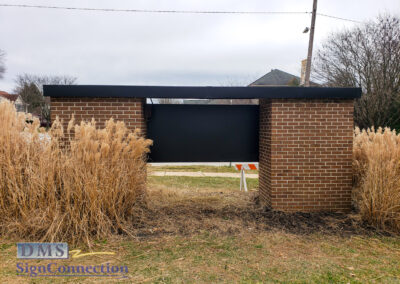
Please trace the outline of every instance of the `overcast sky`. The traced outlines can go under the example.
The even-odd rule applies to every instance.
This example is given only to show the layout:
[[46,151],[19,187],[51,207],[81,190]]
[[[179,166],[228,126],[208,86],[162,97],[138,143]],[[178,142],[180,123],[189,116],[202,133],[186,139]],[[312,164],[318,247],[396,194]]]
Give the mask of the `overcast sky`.
[[[297,75],[300,73],[300,61],[307,56],[308,35],[301,32],[310,24],[311,16],[307,14],[265,15],[154,14],[71,11],[0,7],[0,48],[6,52],[6,77],[0,81],[0,90],[12,91],[17,74],[69,75],[77,77],[79,84],[160,85],[206,85],[247,84],[275,68]],[[0,3],[127,9],[229,10],[234,11],[312,11],[312,0],[212,0],[174,0],[162,1],[146,0],[140,1],[126,0],[1,0]],[[400,13],[400,0],[318,0],[318,12],[361,21],[371,19],[382,13]],[[319,16],[316,21],[315,48],[319,46],[329,34],[356,24]]]

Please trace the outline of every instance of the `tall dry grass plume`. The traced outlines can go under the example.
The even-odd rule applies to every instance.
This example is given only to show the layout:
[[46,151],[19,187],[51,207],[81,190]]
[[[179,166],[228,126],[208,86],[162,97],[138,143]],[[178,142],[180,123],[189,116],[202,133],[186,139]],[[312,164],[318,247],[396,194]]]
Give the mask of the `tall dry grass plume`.
[[354,190],[356,203],[359,208],[363,220],[379,228],[387,230],[394,230],[400,233],[400,134],[396,134],[396,131],[388,128],[371,129],[361,131],[356,127],[354,134],[354,140],[353,151],[354,155],[353,164],[354,168],[355,188]]
[[[26,122],[26,114],[17,112],[11,103],[1,102],[0,109],[0,235],[12,235],[33,241],[67,241],[71,243],[84,242],[89,245],[96,239],[103,239],[115,233],[130,233],[133,223],[138,216],[145,192],[146,174],[146,157],[151,141],[141,137],[138,131],[130,132],[122,122],[107,121],[105,129],[97,129],[94,121],[74,125],[73,121],[69,122],[68,132],[72,131],[74,135],[65,135],[60,121],[56,120],[48,132],[40,128],[38,119],[34,119],[32,124]],[[66,137],[70,137],[68,150],[61,146]]]

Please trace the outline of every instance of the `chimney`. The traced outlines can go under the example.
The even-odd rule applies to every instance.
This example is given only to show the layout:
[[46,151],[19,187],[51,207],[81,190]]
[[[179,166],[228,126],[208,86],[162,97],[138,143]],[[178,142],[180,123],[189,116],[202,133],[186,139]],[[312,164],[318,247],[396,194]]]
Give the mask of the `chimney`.
[[300,84],[302,86],[304,86],[305,82],[305,74],[307,62],[307,59],[305,59],[301,61],[301,69]]

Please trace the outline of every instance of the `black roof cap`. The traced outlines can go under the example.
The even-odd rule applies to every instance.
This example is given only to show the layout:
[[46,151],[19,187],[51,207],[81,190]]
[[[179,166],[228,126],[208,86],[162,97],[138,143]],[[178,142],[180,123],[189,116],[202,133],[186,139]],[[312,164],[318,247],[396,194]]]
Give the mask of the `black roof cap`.
[[322,99],[328,98],[349,99],[359,98],[361,95],[361,88],[339,88],[317,87],[290,87],[286,86],[268,87],[198,87],[176,86],[123,86],[101,85],[43,85],[44,95],[50,97],[108,97],[131,98],[179,98],[186,99],[190,98],[205,99],[261,99],[284,98],[282,99],[299,98]]

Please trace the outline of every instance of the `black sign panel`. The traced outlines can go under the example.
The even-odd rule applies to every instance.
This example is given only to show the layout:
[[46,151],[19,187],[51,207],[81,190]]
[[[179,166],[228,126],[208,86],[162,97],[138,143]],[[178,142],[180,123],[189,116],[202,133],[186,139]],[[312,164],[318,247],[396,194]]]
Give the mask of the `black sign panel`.
[[150,109],[147,125],[147,137],[153,140],[153,144],[148,162],[227,162],[234,161],[251,162],[258,161],[259,115],[259,109],[258,105],[204,105],[155,104],[146,106]]

